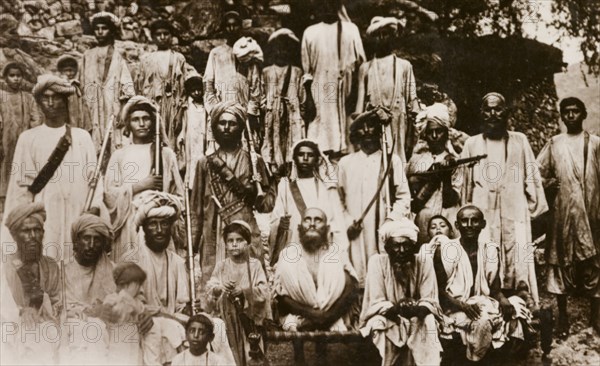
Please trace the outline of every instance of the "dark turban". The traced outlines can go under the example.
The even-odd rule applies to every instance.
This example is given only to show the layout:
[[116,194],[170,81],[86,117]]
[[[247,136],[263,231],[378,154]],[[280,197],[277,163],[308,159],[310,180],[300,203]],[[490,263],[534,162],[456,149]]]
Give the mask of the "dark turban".
[[247,116],[246,111],[239,103],[232,101],[226,101],[218,103],[214,106],[210,114],[211,122],[211,126],[214,130],[218,121],[223,113],[230,113],[235,116],[237,120],[244,129],[245,125],[245,121]]
[[62,55],[57,61],[57,69],[60,70],[67,67],[73,67],[77,69],[78,67],[78,62],[76,58],[70,55]]
[[6,218],[6,225],[9,231],[13,232],[17,230],[27,218],[31,217],[37,221],[43,226],[46,218],[46,212],[43,203],[37,202],[33,202],[19,205],[12,209]]
[[174,34],[175,30],[173,26],[169,21],[163,19],[159,19],[151,23],[150,28],[151,33],[154,37],[154,35],[158,29],[164,29],[168,30],[170,34]]
[[74,241],[77,238],[78,234],[86,230],[91,229],[105,238],[112,241],[113,236],[112,227],[110,223],[103,219],[95,215],[84,213],[77,219],[73,223],[71,229],[71,237]]

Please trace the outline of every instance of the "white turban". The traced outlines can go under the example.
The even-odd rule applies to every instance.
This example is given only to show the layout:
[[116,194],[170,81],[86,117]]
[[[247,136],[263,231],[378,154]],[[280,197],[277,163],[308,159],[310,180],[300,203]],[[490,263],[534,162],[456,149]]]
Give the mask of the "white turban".
[[73,83],[65,80],[55,75],[49,74],[44,74],[37,77],[37,82],[33,88],[32,93],[35,98],[39,98],[44,92],[49,89],[54,92],[58,94],[65,95],[79,94],[78,82]]
[[372,18],[369,26],[366,31],[366,35],[369,36],[383,28],[388,27],[392,27],[397,30],[399,27],[404,28],[405,24],[405,20],[401,20],[394,17],[388,17],[376,16]]
[[429,121],[433,121],[446,128],[450,130],[451,126],[449,112],[447,106],[441,103],[435,103],[427,107],[417,115],[415,125],[418,134],[421,135],[425,130]]
[[135,200],[138,202],[137,212],[135,218],[136,227],[140,227],[147,218],[170,218],[175,216],[180,212],[182,207],[181,200],[179,197],[164,192],[154,191],[145,191],[138,196],[139,201]]
[[268,43],[269,43],[276,39],[280,37],[287,37],[292,40],[299,43],[300,42],[298,38],[294,33],[294,32],[287,28],[281,28],[272,33],[268,39]]
[[244,64],[253,60],[262,62],[264,59],[262,50],[258,44],[253,38],[249,37],[242,37],[236,41],[233,47],[233,52],[237,60]]
[[404,217],[399,220],[387,221],[379,228],[379,233],[381,245],[385,245],[386,241],[391,238],[402,237],[409,239],[413,242],[417,242],[417,236],[419,232],[419,228],[412,221]]
[[102,11],[92,15],[90,18],[90,23],[93,23],[92,24],[96,21],[100,19],[109,21],[110,22],[116,27],[118,27],[120,22],[118,17],[112,13],[104,11]]

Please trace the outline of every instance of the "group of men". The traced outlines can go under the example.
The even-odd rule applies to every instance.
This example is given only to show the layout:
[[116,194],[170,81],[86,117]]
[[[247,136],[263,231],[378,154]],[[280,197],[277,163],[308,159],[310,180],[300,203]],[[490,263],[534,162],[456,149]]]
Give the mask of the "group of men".
[[[2,73],[10,98],[0,102],[3,131],[2,161],[3,214],[2,323],[15,325],[5,331],[12,336],[2,357],[19,356],[8,361],[87,364],[92,357],[104,362],[162,364],[186,358],[174,356],[185,348],[188,317],[208,309],[207,283],[218,263],[227,257],[223,228],[239,221],[250,229],[248,253],[259,261],[265,273],[277,323],[286,331],[324,330],[343,331],[358,329],[375,344],[385,365],[412,360],[418,364],[439,364],[444,354],[479,362],[498,348],[530,340],[532,318],[540,315],[531,221],[549,217],[545,251],[548,265],[547,291],[558,296],[559,335],[568,335],[567,294],[584,293],[591,301],[591,325],[600,332],[600,138],[582,130],[587,108],[577,97],[561,100],[560,113],[568,131],[552,138],[536,159],[525,135],[508,130],[509,105],[502,95],[492,92],[481,98],[481,134],[467,138],[454,129],[447,105],[419,103],[411,63],[394,55],[391,49],[403,23],[392,17],[374,17],[366,33],[376,50],[374,58],[366,63],[359,32],[338,1],[326,1],[319,23],[306,29],[301,41],[288,29],[279,29],[268,39],[278,50],[273,65],[261,70],[262,51],[254,39],[240,36],[241,19],[236,12],[227,12],[222,19],[227,42],[211,51],[203,78],[170,48],[173,28],[161,20],[151,26],[158,50],[146,56],[134,80],[114,44],[118,19],[110,13],[98,13],[91,19],[98,46],[88,50],[78,64],[63,58],[59,65],[77,69],[78,76],[40,75],[31,95],[18,89],[25,70],[20,64],[7,64]],[[196,363],[203,352],[214,352],[225,364],[234,363],[229,344],[235,339],[215,313],[209,315],[213,333],[209,347],[197,352],[195,336],[186,338]],[[290,47],[302,46],[302,68],[292,66]],[[28,331],[44,332],[43,342],[29,342],[26,336]],[[90,340],[84,330],[97,326],[102,342]],[[243,308],[253,307],[253,296],[242,296]],[[123,333],[130,324],[133,342]],[[6,128],[15,124],[20,135]]]

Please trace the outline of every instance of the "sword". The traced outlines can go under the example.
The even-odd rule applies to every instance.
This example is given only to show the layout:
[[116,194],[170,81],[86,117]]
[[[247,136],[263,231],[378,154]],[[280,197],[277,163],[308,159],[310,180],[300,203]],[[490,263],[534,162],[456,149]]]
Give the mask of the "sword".
[[[354,224],[360,225],[376,201],[378,199],[382,189],[387,183],[387,179],[391,171],[392,162],[390,158],[389,160],[386,169],[374,195],[364,211],[363,212],[359,219],[354,221]],[[393,157],[393,153],[395,146],[396,141],[394,137],[391,150]],[[382,151],[383,154],[387,154],[387,151]],[[391,202],[391,196],[390,199]]]

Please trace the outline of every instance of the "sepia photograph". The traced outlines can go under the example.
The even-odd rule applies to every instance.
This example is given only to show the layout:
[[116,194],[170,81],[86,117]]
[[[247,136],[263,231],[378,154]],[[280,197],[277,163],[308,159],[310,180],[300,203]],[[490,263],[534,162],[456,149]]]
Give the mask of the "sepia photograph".
[[573,366],[600,366],[600,0],[0,0],[0,365],[145,366]]

